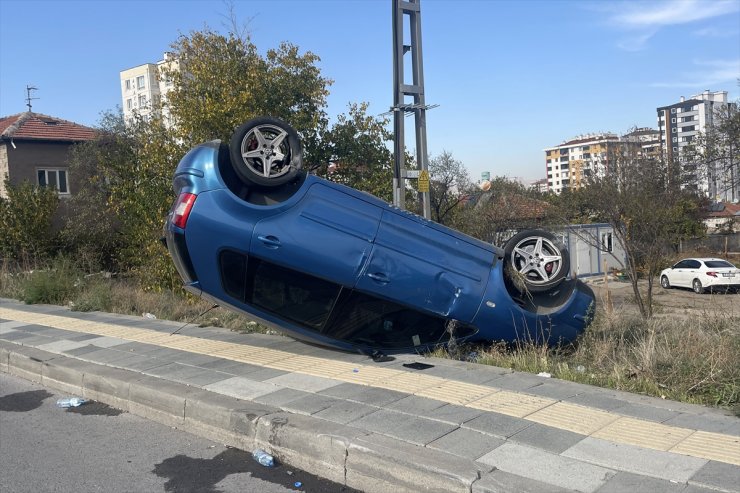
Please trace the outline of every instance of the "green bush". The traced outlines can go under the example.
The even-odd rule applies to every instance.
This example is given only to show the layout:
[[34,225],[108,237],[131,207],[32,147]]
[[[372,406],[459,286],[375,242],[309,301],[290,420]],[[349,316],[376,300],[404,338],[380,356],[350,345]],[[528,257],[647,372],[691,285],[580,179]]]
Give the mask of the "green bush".
[[51,188],[40,188],[27,181],[15,186],[6,179],[5,186],[7,193],[7,198],[0,197],[0,256],[17,264],[44,258],[49,254],[54,243],[55,234],[52,229],[52,219],[57,207],[59,199],[56,191]]
[[75,277],[70,276],[69,269],[50,269],[48,270],[35,271],[30,274],[25,283],[22,294],[22,300],[28,304],[41,304],[39,303],[64,305],[73,299],[77,291],[77,281]]

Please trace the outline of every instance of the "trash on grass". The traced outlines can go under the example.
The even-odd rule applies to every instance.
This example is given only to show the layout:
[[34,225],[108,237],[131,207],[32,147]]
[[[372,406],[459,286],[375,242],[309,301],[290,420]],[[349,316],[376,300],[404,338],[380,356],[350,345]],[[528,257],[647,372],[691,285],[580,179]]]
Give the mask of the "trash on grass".
[[56,402],[57,407],[63,408],[78,407],[86,403],[87,401],[86,399],[79,397],[72,397],[70,398],[64,398],[60,399]]
[[545,372],[541,372],[536,375],[545,378],[551,378],[551,373]]
[[256,449],[252,455],[255,460],[263,466],[268,467],[274,467],[274,460],[273,456],[261,449]]
[[143,319],[144,318],[150,319],[154,319],[158,318],[153,314],[148,312],[146,312],[142,314]]
[[579,365],[576,367],[576,371],[580,373],[584,373],[585,371],[585,367],[583,365]]

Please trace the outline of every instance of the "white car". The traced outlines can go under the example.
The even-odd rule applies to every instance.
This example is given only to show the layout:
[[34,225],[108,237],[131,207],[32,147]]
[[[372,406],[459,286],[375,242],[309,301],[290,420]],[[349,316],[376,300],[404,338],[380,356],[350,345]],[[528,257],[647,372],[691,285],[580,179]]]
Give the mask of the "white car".
[[673,287],[684,287],[693,289],[695,293],[700,294],[706,290],[740,288],[740,270],[731,263],[725,260],[717,258],[688,258],[680,261],[671,267],[662,271],[660,277],[661,286],[665,289]]

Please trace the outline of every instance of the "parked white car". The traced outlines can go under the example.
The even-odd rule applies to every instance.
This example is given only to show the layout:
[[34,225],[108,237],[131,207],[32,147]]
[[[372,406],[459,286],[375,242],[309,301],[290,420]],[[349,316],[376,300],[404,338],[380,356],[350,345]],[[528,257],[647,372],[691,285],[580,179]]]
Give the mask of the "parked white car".
[[665,289],[673,287],[684,287],[693,289],[698,295],[708,290],[727,290],[731,288],[740,288],[740,270],[731,263],[725,260],[717,258],[688,258],[680,261],[671,267],[662,271],[660,277],[661,286]]

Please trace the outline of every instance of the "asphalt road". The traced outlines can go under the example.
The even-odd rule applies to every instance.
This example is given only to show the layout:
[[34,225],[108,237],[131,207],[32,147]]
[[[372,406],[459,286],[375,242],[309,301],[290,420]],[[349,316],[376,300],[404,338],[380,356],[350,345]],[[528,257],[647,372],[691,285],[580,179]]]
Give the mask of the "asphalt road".
[[0,372],[0,491],[4,493],[39,492],[126,492],[137,493],[160,492],[226,493],[241,492],[280,493],[294,491],[317,492],[347,492],[354,491],[284,465],[266,468],[256,463],[248,453],[200,438],[93,401],[78,408],[60,409],[55,404],[58,398],[68,396]]

